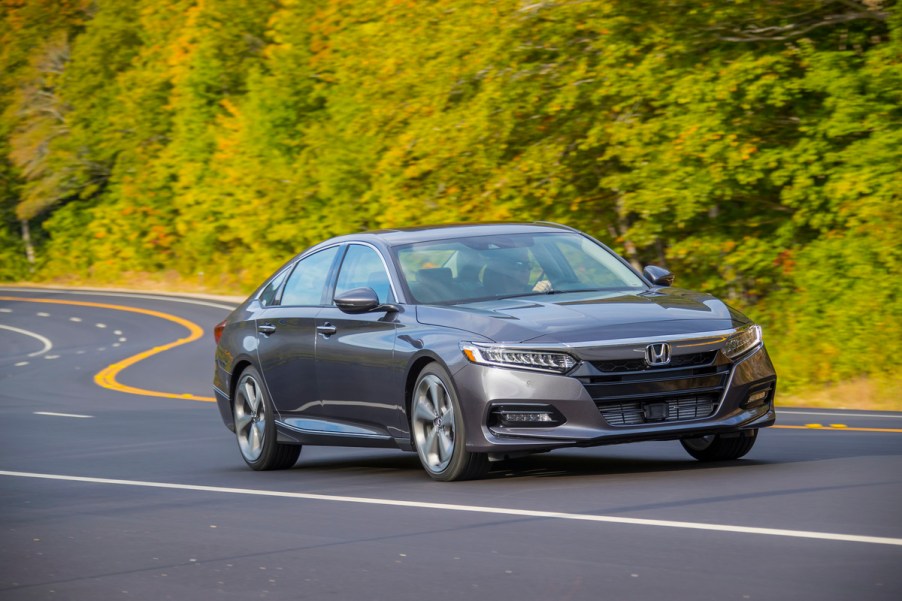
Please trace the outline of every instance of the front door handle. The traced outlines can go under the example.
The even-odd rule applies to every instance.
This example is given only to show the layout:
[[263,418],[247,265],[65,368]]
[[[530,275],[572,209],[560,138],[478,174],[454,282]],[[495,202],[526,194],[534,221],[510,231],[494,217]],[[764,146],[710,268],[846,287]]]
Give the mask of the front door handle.
[[273,324],[269,323],[258,325],[257,329],[261,334],[269,335],[275,332],[277,328]]
[[326,322],[325,324],[316,327],[317,332],[325,337],[331,336],[336,333],[337,329],[333,324]]

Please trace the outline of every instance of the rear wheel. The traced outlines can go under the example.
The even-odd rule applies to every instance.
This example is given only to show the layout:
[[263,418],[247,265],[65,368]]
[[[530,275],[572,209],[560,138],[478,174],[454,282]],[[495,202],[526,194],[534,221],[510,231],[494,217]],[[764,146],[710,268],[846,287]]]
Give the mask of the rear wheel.
[[233,407],[237,440],[242,457],[251,468],[258,471],[286,469],[291,467],[297,462],[302,446],[281,444],[277,442],[273,405],[262,385],[262,379],[255,368],[249,367],[241,374],[234,392]]
[[753,447],[757,437],[757,429],[741,431],[738,436],[726,437],[722,435],[709,435],[696,438],[681,439],[681,443],[685,450],[694,458],[701,461],[723,461],[739,459],[748,453]]
[[411,406],[411,429],[415,446],[421,463],[429,476],[438,481],[447,481],[473,479],[481,476],[488,470],[488,458],[486,454],[468,452],[465,447],[465,427],[459,401],[450,382],[450,377],[442,367],[434,363],[425,367],[416,381]]

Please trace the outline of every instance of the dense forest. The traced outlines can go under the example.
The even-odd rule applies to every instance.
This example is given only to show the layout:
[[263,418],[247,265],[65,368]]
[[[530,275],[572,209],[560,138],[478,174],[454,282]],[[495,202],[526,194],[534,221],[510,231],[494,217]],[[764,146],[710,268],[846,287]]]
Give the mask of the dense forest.
[[676,272],[678,285],[717,293],[763,323],[784,390],[860,378],[879,383],[885,395],[898,395],[902,352],[902,8],[889,0],[3,0],[0,39],[0,279],[124,284],[148,274],[176,274],[179,282],[244,293],[292,254],[330,235],[368,229],[446,222],[547,220],[573,225],[603,240],[636,265],[661,264]]

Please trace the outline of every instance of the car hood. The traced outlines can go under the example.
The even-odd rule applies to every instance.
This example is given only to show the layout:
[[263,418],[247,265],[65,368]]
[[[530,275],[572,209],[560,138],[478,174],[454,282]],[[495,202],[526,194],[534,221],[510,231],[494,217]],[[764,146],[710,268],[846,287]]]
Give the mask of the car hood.
[[418,306],[416,315],[420,323],[463,330],[499,342],[510,343],[563,344],[658,336],[681,335],[724,330],[750,323],[748,319],[713,296],[674,288],[655,291],[602,293],[570,293],[488,301],[451,306]]

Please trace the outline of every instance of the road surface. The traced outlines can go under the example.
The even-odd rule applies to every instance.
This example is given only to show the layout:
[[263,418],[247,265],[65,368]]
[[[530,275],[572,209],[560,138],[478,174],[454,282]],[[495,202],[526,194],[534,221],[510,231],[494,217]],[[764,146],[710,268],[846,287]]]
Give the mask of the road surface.
[[785,409],[778,412],[778,427],[762,431],[754,450],[743,460],[708,466],[692,460],[675,441],[558,451],[497,465],[485,480],[440,484],[427,479],[414,454],[387,450],[306,447],[293,470],[257,474],[244,466],[232,434],[224,428],[211,398],[212,327],[229,312],[230,303],[192,298],[3,288],[0,292],[0,597],[5,601],[24,599],[313,599],[418,600],[469,599],[551,600],[900,599],[902,595],[902,413]]

